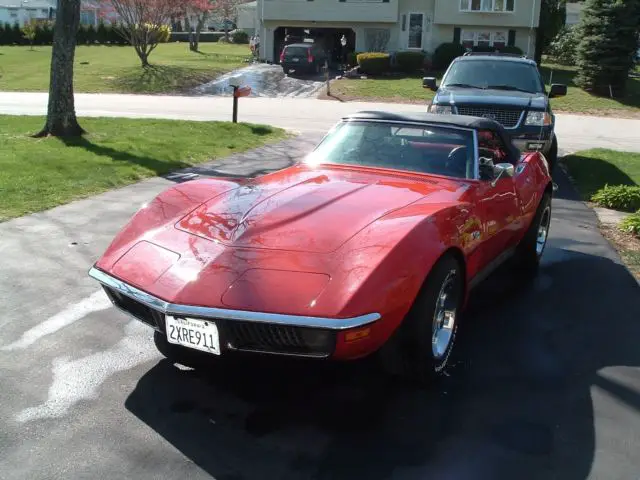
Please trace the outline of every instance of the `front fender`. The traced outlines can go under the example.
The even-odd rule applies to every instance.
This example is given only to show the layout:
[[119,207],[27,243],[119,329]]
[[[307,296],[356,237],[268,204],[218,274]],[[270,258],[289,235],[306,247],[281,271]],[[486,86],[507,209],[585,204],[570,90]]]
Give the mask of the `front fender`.
[[[446,251],[454,249],[463,256],[467,248],[465,228],[472,211],[467,205],[460,204],[444,205],[416,205],[388,216],[372,224],[348,243],[342,257],[344,275],[342,279],[344,304],[339,316],[352,316],[356,312],[376,312],[382,314],[382,319],[372,325],[370,337],[358,343],[363,352],[375,350],[385,343],[407,314],[433,266]],[[353,354],[354,346],[349,345],[349,352]]]
[[183,216],[211,198],[224,193],[239,186],[241,181],[213,178],[190,181],[174,185],[157,195],[152,201],[140,208],[116,235],[107,249],[95,265],[104,270],[109,271],[121,256],[125,254],[136,242],[143,240],[152,240],[162,229],[171,228]]

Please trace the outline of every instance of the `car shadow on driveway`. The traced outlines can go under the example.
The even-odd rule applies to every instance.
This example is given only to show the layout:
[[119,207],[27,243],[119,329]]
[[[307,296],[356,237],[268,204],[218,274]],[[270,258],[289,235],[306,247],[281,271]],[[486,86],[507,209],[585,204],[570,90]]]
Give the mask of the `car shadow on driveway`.
[[[204,372],[180,369],[164,359],[147,372],[126,401],[126,408],[207,473],[218,479],[262,478],[367,479],[407,478],[426,479],[584,479],[595,469],[609,478],[630,478],[639,463],[632,433],[640,412],[639,380],[630,367],[640,367],[640,300],[636,282],[623,267],[606,258],[553,247],[550,259],[533,282],[518,281],[508,266],[495,273],[473,292],[449,372],[429,389],[416,389],[381,375],[371,360],[347,364],[312,363],[255,357],[219,364]],[[628,452],[605,452],[602,459],[596,459],[596,439],[598,444],[630,445]],[[594,408],[609,421],[594,426]]]

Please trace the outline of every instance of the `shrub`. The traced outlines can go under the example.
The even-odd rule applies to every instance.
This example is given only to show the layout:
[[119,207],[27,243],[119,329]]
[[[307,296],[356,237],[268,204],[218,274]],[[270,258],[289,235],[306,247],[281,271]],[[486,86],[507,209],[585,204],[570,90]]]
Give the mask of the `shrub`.
[[580,39],[579,36],[579,29],[575,26],[564,26],[551,42],[547,50],[547,55],[556,63],[564,65],[575,65],[577,48]]
[[107,27],[102,20],[101,22],[100,20],[96,33],[96,39],[97,43],[102,44],[107,44],[109,41],[109,32]]
[[398,52],[395,57],[398,70],[407,73],[413,73],[423,68],[424,65],[425,55],[423,52],[415,52],[405,51],[403,52]]
[[602,207],[630,212],[632,212],[640,209],[640,186],[621,185],[611,186],[605,185],[605,187],[599,190],[592,196],[591,200]]
[[249,42],[249,37],[248,33],[242,30],[236,30],[232,33],[231,38],[233,43],[238,44],[248,44]]
[[433,68],[440,70],[446,70],[454,59],[464,54],[467,50],[461,44],[455,43],[443,43],[436,48],[433,55]]
[[513,54],[522,55],[524,54],[523,50],[516,46],[506,46],[499,49],[500,52],[509,54]]
[[630,233],[634,235],[640,239],[640,209],[638,211],[628,216],[621,222],[619,226],[620,230]]
[[357,61],[360,68],[364,73],[372,75],[379,75],[388,72],[390,69],[390,56],[388,53],[376,52],[370,52],[368,53],[362,53],[357,55]]
[[169,25],[161,25],[157,30],[158,39],[158,43],[166,43],[168,42],[171,35],[171,29]]
[[353,67],[358,65],[357,57],[361,52],[349,52],[348,51],[346,60],[348,66]]

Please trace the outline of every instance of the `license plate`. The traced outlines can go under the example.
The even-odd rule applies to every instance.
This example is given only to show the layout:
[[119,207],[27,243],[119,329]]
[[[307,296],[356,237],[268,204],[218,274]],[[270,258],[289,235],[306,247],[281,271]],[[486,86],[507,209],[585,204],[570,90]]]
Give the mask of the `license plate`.
[[299,58],[293,58],[292,61],[295,62],[299,62]]
[[187,318],[178,318],[166,315],[166,333],[168,342],[179,345],[203,351],[217,355],[221,355],[219,340],[219,332],[216,324],[209,320],[203,320]]

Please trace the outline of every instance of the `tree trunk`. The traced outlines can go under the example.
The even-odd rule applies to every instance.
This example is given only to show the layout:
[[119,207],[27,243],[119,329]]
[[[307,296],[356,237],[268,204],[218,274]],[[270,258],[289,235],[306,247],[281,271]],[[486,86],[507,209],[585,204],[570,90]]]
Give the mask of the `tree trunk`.
[[198,20],[196,27],[194,39],[194,46],[193,50],[197,52],[198,50],[199,52],[199,40],[202,29],[204,26],[207,16],[204,12]]
[[84,131],[78,123],[75,112],[73,82],[73,72],[76,41],[76,35],[79,25],[81,0],[58,0],[53,42],[50,76],[49,97],[46,124],[36,137],[52,136],[67,137],[83,135]]

